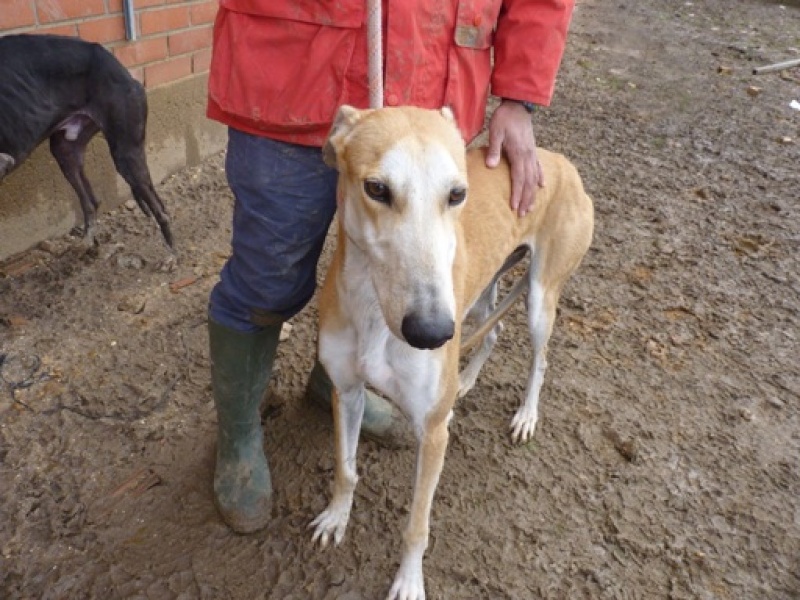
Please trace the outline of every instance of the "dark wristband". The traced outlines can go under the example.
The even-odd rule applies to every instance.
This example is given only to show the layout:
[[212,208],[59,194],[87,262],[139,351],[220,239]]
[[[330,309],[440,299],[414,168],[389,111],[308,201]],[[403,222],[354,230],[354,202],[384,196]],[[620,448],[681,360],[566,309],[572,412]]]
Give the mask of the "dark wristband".
[[504,98],[504,101],[514,102],[520,104],[530,115],[535,111],[536,105],[532,102],[514,99],[508,98]]

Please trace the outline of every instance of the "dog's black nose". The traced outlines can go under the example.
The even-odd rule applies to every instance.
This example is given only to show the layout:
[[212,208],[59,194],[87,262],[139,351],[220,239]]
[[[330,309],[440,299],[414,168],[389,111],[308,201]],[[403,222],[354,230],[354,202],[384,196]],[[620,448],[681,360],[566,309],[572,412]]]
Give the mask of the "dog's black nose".
[[434,349],[440,347],[454,336],[454,319],[422,316],[416,313],[410,313],[403,318],[401,330],[406,341],[412,346],[419,349]]

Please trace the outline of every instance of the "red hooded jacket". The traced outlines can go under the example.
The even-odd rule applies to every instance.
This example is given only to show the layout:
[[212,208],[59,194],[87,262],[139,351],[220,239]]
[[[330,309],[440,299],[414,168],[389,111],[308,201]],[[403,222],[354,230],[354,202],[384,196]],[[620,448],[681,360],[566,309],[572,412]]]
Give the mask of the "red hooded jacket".
[[[363,108],[369,105],[367,73],[366,0],[221,0],[215,24],[207,116],[249,133],[300,144],[322,146],[337,108],[344,103]],[[489,90],[497,96],[549,105],[564,48],[566,35],[575,0],[384,0],[384,98],[386,106],[414,105],[426,108],[452,107],[465,139],[470,141],[482,129]]]

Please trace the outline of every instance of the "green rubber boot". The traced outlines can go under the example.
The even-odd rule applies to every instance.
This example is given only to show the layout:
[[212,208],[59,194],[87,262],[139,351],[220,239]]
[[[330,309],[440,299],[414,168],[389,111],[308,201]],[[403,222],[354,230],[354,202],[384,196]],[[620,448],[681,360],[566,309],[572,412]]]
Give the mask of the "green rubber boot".
[[[361,428],[361,433],[374,440],[384,445],[396,447],[408,445],[412,440],[412,434],[407,421],[394,407],[390,402],[367,389],[364,412]],[[317,359],[310,374],[306,390],[306,399],[312,403],[330,414],[332,410],[332,395],[333,385],[322,364]]]
[[239,533],[249,533],[264,527],[268,522],[270,515],[272,487],[269,469],[263,446],[263,435],[260,416],[260,405],[266,391],[279,339],[281,324],[270,325],[257,333],[244,333],[222,326],[209,319],[208,324],[213,393],[217,412],[218,424],[218,435],[214,485],[215,502],[223,519],[231,529]]

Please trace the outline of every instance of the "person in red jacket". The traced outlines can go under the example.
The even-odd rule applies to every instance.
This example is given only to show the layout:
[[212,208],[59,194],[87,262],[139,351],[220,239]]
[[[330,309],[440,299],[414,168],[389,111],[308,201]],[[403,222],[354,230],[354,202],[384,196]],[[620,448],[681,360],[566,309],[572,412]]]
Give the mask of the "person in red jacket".
[[[368,108],[366,0],[221,0],[214,31],[207,115],[229,127],[225,174],[235,197],[231,254],[209,299],[209,340],[213,390],[218,419],[218,442],[214,481],[215,502],[225,522],[237,532],[255,531],[268,523],[272,485],[264,450],[259,408],[269,380],[282,323],[303,309],[315,291],[317,263],[335,210],[336,172],[324,165],[320,149],[340,104]],[[512,167],[511,209],[525,215],[534,201],[537,187],[543,185],[531,119],[534,106],[550,104],[575,0],[383,0],[383,65],[385,106],[414,105],[425,108],[452,107],[465,141],[470,141],[482,130],[490,91],[502,100],[490,118],[488,166],[495,166],[503,153]],[[392,407],[384,399],[369,394],[362,429],[374,435],[387,436],[397,427]],[[309,377],[308,396],[330,402],[330,381],[318,362]]]

